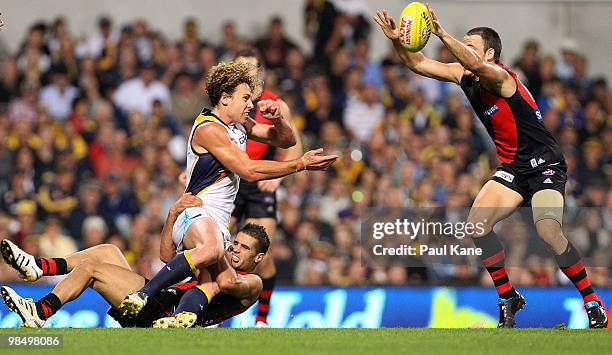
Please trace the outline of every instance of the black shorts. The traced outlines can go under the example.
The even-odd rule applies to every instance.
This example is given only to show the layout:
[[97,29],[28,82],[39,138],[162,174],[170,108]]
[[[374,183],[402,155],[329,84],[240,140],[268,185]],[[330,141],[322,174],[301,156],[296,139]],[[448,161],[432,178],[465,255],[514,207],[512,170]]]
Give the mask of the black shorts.
[[231,215],[239,220],[250,218],[271,218],[276,219],[276,192],[263,192],[257,187],[257,183],[252,183],[244,181],[241,181],[237,195],[234,204],[234,209]]
[[564,161],[561,161],[553,163],[549,163],[529,169],[521,169],[516,167],[511,164],[501,164],[491,179],[519,193],[524,198],[524,203],[528,203],[536,192],[546,189],[552,189],[558,191],[564,196],[567,177],[567,167]]

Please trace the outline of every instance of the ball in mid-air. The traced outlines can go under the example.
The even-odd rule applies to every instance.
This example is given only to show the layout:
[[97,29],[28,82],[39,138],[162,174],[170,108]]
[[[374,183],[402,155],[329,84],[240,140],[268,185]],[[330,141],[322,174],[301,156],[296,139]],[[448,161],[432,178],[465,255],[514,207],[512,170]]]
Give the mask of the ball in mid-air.
[[426,44],[432,32],[432,20],[431,15],[426,6],[419,2],[412,2],[403,9],[398,22],[399,24],[399,42],[411,52],[416,52],[422,49]]

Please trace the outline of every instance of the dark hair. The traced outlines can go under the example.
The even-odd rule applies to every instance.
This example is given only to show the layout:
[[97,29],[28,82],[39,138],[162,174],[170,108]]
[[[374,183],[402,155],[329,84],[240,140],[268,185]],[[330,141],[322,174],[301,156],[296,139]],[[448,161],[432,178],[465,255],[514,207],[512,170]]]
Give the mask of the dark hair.
[[257,61],[257,68],[261,67],[262,63],[262,59],[259,53],[256,49],[248,48],[249,49],[244,49],[240,50],[236,53],[234,57],[234,61],[241,57],[248,58],[255,58]]
[[468,31],[467,34],[468,36],[473,35],[479,35],[483,40],[484,51],[486,52],[491,47],[494,51],[494,57],[495,63],[499,63],[502,47],[501,40],[499,35],[494,29],[487,27],[477,27]]
[[283,25],[283,18],[281,16],[277,15],[273,17],[272,17],[270,21],[271,24],[282,25]]
[[107,16],[101,16],[98,20],[98,27],[100,28],[107,27],[105,28],[112,27],[112,20]]
[[244,233],[252,237],[257,240],[257,245],[256,249],[257,253],[267,253],[268,249],[269,249],[270,241],[266,231],[263,226],[251,223],[247,223],[239,232]]

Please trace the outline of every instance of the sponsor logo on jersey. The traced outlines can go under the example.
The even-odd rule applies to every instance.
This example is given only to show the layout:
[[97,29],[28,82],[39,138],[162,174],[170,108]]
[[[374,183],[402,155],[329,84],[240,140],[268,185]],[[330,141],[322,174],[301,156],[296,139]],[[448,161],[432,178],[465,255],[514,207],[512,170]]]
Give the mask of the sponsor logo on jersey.
[[543,174],[541,175],[552,176],[556,173],[551,169],[548,169],[541,173]]
[[495,113],[499,111],[499,107],[495,104],[493,106],[484,111],[484,114],[487,116],[491,116],[495,114]]
[[500,178],[508,182],[513,182],[514,177],[515,176],[505,171],[498,170],[494,175],[495,176]]
[[553,183],[551,179],[549,178],[546,179],[542,182],[545,184],[551,184]]

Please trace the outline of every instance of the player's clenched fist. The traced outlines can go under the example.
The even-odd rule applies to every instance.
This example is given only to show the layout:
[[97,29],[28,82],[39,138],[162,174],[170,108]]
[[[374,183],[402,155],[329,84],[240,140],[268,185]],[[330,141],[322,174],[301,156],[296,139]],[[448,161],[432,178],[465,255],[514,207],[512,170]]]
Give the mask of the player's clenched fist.
[[266,99],[268,100],[263,100],[258,102],[257,104],[263,117],[271,120],[280,118],[281,116],[280,104],[275,100]]
[[298,170],[323,170],[327,169],[330,165],[334,163],[338,157],[337,155],[321,155],[324,149],[320,148],[319,149],[306,152],[300,159],[298,163]]

